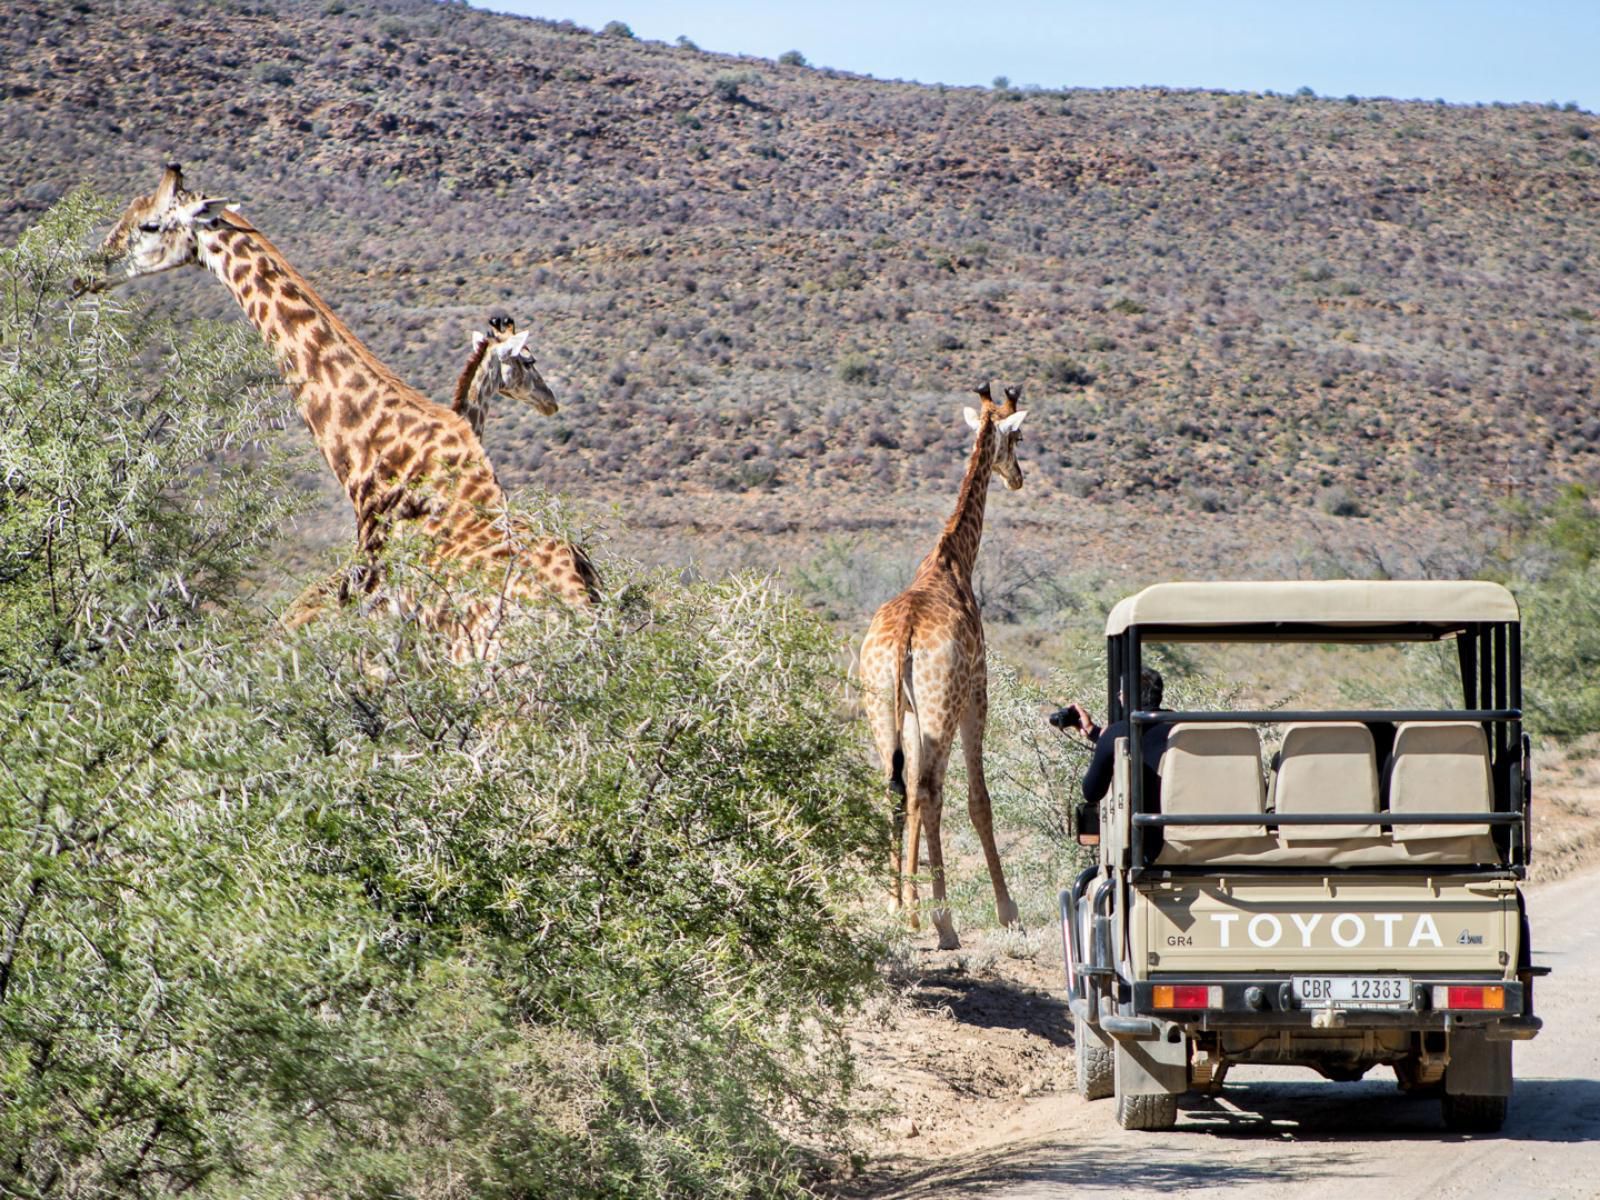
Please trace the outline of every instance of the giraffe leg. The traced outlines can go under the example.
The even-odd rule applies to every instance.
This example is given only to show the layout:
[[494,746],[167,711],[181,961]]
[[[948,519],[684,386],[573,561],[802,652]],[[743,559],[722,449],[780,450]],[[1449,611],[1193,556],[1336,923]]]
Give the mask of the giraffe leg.
[[1009,926],[1018,922],[1019,912],[1006,887],[1000,858],[994,836],[990,798],[987,790],[983,764],[983,743],[987,714],[986,672],[980,671],[973,695],[961,719],[961,739],[968,775],[968,805],[971,822],[980,839],[995,895],[997,916],[1002,925]]
[[929,754],[932,761],[922,773],[919,789],[919,799],[926,836],[934,905],[931,918],[938,933],[938,945],[941,950],[956,950],[960,944],[951,915],[946,905],[946,891],[941,832],[944,772],[948,751],[948,746],[943,754]]
[[902,907],[903,903],[902,891],[904,838],[907,824],[907,796],[894,794],[892,822],[891,879],[894,893],[893,900],[894,910],[898,912]]
[[907,717],[902,729],[902,748],[905,755],[904,774],[907,790],[905,799],[906,815],[906,832],[904,869],[899,878],[902,903],[909,909],[909,925],[914,930],[920,929],[920,899],[918,882],[919,854],[922,826],[925,819],[925,808],[929,794],[922,772],[922,765],[926,757],[917,724],[913,718]]
[[893,841],[890,852],[890,885],[893,909],[898,912],[904,905],[904,848],[909,801],[914,789],[910,785],[898,794],[893,786],[893,760],[897,746],[894,725],[895,710],[892,667],[883,653],[881,644],[869,633],[860,655],[860,676],[863,705],[880,765],[885,794],[891,805]]

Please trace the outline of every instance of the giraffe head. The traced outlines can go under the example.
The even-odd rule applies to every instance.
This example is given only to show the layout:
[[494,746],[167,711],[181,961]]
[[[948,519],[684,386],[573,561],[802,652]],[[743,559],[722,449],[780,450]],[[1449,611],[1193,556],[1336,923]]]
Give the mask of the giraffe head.
[[474,332],[474,349],[487,343],[480,370],[491,372],[488,381],[500,393],[532,406],[543,416],[555,415],[559,410],[555,397],[536,369],[534,357],[528,345],[530,331],[516,332],[514,321],[509,316],[498,315],[490,319],[490,333]]
[[176,163],[167,166],[155,191],[132,200],[99,249],[109,273],[83,285],[87,290],[102,291],[125,281],[197,262],[197,236],[200,230],[217,225],[228,201],[218,197],[205,197],[184,188],[181,169]]
[[964,409],[965,420],[973,430],[979,430],[987,419],[991,421],[995,446],[991,470],[1004,480],[1009,490],[1020,490],[1023,485],[1023,475],[1015,453],[1026,411],[1016,408],[1021,396],[1021,387],[1005,387],[1005,402],[997,405],[992,399],[990,385],[984,382],[976,391],[981,400],[981,411],[968,407]]

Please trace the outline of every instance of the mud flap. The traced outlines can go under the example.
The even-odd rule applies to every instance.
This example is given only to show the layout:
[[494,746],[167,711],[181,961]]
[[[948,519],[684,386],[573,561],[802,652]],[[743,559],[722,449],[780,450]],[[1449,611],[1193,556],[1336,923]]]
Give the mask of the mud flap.
[[1114,1085],[1117,1096],[1158,1095],[1174,1095],[1186,1092],[1188,1085],[1188,1046],[1180,1031],[1176,1043],[1164,1039],[1153,1041],[1116,1041],[1114,1053]]
[[1512,1043],[1507,1041],[1490,1041],[1481,1030],[1458,1030],[1451,1033],[1449,1062],[1444,1073],[1444,1091],[1451,1095],[1510,1096],[1512,1089]]

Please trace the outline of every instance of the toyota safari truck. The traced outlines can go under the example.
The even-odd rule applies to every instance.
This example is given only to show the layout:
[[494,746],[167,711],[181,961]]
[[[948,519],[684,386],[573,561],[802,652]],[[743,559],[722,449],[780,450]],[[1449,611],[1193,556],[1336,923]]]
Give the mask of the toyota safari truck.
[[[1234,1063],[1299,1064],[1335,1081],[1355,1080],[1377,1065],[1391,1067],[1402,1090],[1438,1096],[1448,1128],[1489,1132],[1502,1125],[1512,1085],[1512,1043],[1537,1034],[1528,925],[1519,886],[1530,855],[1528,744],[1522,729],[1518,605],[1506,588],[1487,582],[1163,583],[1120,601],[1107,619],[1108,710],[1129,729],[1115,748],[1114,784],[1100,806],[1098,858],[1061,896],[1070,1004],[1075,1021],[1079,1091],[1085,1098],[1116,1097],[1119,1124],[1157,1130],[1174,1124],[1180,1093],[1218,1089]],[[1264,662],[1296,663],[1310,645],[1420,642],[1454,643],[1460,707],[1321,711],[1130,711],[1146,648],[1157,643],[1266,643]],[[1154,770],[1131,770],[1160,730],[1167,740]]]

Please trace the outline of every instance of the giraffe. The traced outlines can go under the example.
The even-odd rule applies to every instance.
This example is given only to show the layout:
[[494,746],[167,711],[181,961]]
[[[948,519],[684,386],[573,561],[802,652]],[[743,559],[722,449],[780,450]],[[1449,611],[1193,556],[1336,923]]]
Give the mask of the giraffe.
[[[1013,491],[1024,485],[1014,452],[1025,412],[1016,408],[1021,388],[1007,388],[1005,404],[994,404],[988,383],[977,388],[982,408],[963,410],[967,423],[977,433],[954,509],[933,549],[922,561],[910,586],[876,611],[858,656],[870,726],[888,785],[897,796],[893,864],[897,903],[915,902],[919,825],[925,827],[935,906],[932,916],[941,950],[958,948],[959,940],[947,908],[941,837],[944,775],[953,741],[959,731],[967,767],[969,812],[983,848],[1001,922],[1010,926],[1019,915],[1007,889],[993,832],[991,807],[983,772],[982,747],[988,707],[984,629],[972,585],[991,473],[999,475]],[[909,849],[909,870],[902,870],[902,852]]]
[[[497,315],[489,319],[490,333],[474,331],[471,349],[452,391],[452,410],[466,419],[481,443],[490,403],[501,394],[531,406],[543,415],[554,415],[560,410],[552,392],[537,371],[533,354],[527,349],[528,331],[518,333],[511,317]],[[546,537],[521,517],[512,517],[509,525],[518,544],[535,547],[549,556],[550,567],[542,577],[548,591],[578,608],[598,602],[600,578],[584,550],[569,541]],[[281,622],[292,630],[312,621],[329,608],[345,605],[364,589],[365,565],[359,561],[346,565],[305,589],[288,607]]]
[[467,421],[481,443],[490,403],[501,394],[534,407],[543,416],[555,415],[559,410],[555,397],[537,370],[533,356],[527,345],[529,331],[518,333],[513,318],[498,313],[489,319],[490,333],[474,331],[471,351],[454,386],[451,408]]
[[[137,278],[196,263],[213,272],[277,354],[300,413],[355,509],[358,553],[369,566],[360,585],[368,592],[378,587],[377,571],[370,569],[398,523],[412,523],[424,535],[430,565],[450,584],[473,571],[485,573],[459,605],[431,600],[418,608],[423,623],[448,635],[453,659],[492,655],[498,650],[498,625],[510,603],[548,596],[542,576],[552,571],[550,559],[506,527],[504,494],[469,422],[459,414],[434,404],[407,385],[365,346],[262,233],[225,200],[186,190],[180,166],[171,164],[152,193],[133,199],[100,247],[105,274],[83,285],[84,291],[100,291]],[[388,598],[411,607],[406,596]]]
[[[467,420],[481,443],[490,403],[500,394],[533,406],[542,415],[554,415],[560,410],[554,396],[536,369],[534,356],[528,346],[529,331],[518,332],[513,318],[499,313],[489,319],[490,333],[474,332],[472,348],[453,391],[452,409]],[[581,607],[599,602],[600,577],[584,549],[568,541],[544,536],[525,519],[515,516],[509,522],[514,541],[532,549],[538,560],[550,564],[541,577],[548,591],[571,605]]]
[[[534,356],[527,346],[529,331],[518,332],[513,318],[499,313],[489,319],[491,333],[474,332],[472,348],[453,391],[452,409],[467,420],[481,442],[491,400],[502,394],[532,406],[544,416],[554,415],[560,410],[553,394],[536,369]],[[549,563],[540,577],[549,593],[579,608],[599,602],[600,578],[585,550],[571,542],[545,536],[520,516],[512,516],[508,526],[514,542],[533,551],[538,562]]]

